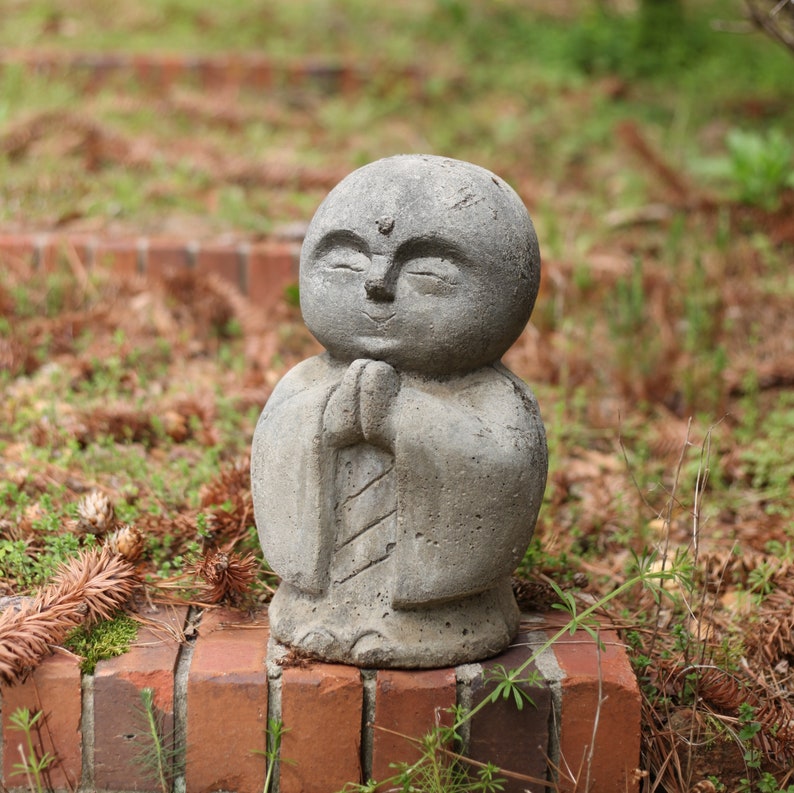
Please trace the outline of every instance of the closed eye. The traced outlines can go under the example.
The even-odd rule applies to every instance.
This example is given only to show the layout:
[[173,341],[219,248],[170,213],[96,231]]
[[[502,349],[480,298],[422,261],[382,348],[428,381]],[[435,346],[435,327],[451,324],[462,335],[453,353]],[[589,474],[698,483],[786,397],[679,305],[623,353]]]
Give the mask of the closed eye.
[[366,270],[370,263],[369,257],[364,253],[358,250],[350,248],[335,248],[326,252],[322,258],[322,264],[326,269],[356,272],[362,272]]
[[403,270],[406,274],[434,280],[448,285],[453,286],[459,283],[459,270],[453,263],[444,258],[430,257],[424,257],[410,260],[404,265]]

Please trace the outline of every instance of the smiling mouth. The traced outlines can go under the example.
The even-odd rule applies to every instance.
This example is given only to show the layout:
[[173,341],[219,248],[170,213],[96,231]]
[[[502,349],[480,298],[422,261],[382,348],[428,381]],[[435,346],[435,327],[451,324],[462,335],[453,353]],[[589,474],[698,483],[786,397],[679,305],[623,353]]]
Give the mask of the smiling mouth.
[[396,312],[384,313],[371,313],[366,310],[362,312],[377,326],[383,326],[387,323],[394,317]]

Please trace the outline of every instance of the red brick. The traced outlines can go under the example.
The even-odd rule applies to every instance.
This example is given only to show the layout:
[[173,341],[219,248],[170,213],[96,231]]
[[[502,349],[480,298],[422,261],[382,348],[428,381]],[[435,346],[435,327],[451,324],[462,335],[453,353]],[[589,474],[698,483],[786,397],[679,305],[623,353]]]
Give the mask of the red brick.
[[217,609],[204,613],[190,667],[187,691],[187,718],[186,793],[208,793],[215,790],[233,790],[237,793],[258,793],[263,790],[266,768],[265,760],[267,717],[267,677],[265,663],[269,627],[264,619],[253,620],[231,609]]
[[47,273],[54,271],[58,266],[57,247],[56,241],[50,234],[41,234],[35,236],[35,246],[36,250],[35,254],[36,264],[39,271]]
[[25,233],[16,235],[14,234],[0,235],[0,263],[6,263],[19,266],[29,266],[48,273],[55,268],[57,258],[55,245],[50,234],[45,233],[33,234]]
[[88,89],[93,91],[97,90],[104,85],[121,72],[128,67],[129,63],[120,56],[108,53],[104,53],[93,58],[90,64],[86,64],[90,69],[88,84]]
[[377,672],[376,687],[372,763],[372,775],[375,780],[382,781],[394,775],[389,763],[414,762],[420,754],[416,746],[409,738],[421,738],[436,725],[452,726],[452,715],[447,711],[456,704],[456,677],[454,669],[439,669],[428,671],[402,671],[382,670]]
[[261,308],[266,309],[274,307],[284,299],[285,288],[298,282],[299,245],[287,243],[268,242],[251,246],[247,263],[246,283],[248,296],[252,303]]
[[201,245],[196,257],[196,269],[200,272],[213,273],[229,281],[242,291],[243,285],[241,256],[236,245],[230,244],[207,244]]
[[[519,684],[534,704],[525,701],[520,711],[511,695],[507,701],[500,697],[497,702],[487,704],[471,719],[468,756],[481,762],[490,762],[508,771],[542,780],[546,780],[549,745],[549,727],[552,699],[550,690],[544,678],[538,674],[539,679]],[[525,634],[519,634],[512,646],[502,654],[483,664],[483,675],[472,684],[473,707],[477,705],[493,691],[498,683],[488,680],[500,664],[508,672],[523,665],[533,653]],[[525,781],[507,778],[503,789],[508,793],[521,793],[531,786]],[[527,678],[538,671],[533,662],[521,673],[521,678]]]
[[149,88],[161,93],[166,91],[184,77],[189,68],[188,60],[185,56],[174,54],[162,54],[156,55],[145,54],[132,57],[132,65],[135,74],[139,81]]
[[[560,720],[560,767],[564,772],[559,779],[559,790],[563,793],[586,790],[590,793],[611,793],[616,790],[634,792],[639,789],[639,775],[635,773],[640,761],[641,725],[641,698],[637,682],[623,645],[613,631],[603,630],[600,635],[603,648],[582,630],[572,636],[568,634],[555,642],[553,649],[564,675],[562,683],[562,712]],[[588,758],[595,739],[592,760],[588,763]],[[571,776],[576,782],[564,778]]]
[[172,54],[165,54],[160,56],[160,76],[162,83],[162,88],[166,90],[182,80],[188,72],[190,67],[188,60],[184,55]]
[[364,83],[361,73],[357,67],[349,64],[344,66],[340,75],[340,83],[342,92],[346,95],[357,95],[361,90]]
[[162,87],[162,72],[161,65],[158,58],[147,54],[133,55],[132,64],[136,78],[144,85],[149,88],[154,88],[158,89]]
[[112,269],[117,275],[128,276],[138,273],[138,246],[135,240],[130,239],[124,240],[100,239],[96,245],[94,257],[94,266]]
[[97,663],[94,679],[94,781],[96,789],[154,791],[160,790],[157,780],[141,762],[141,757],[152,745],[142,707],[140,692],[145,688],[153,689],[155,711],[162,724],[162,733],[167,748],[173,748],[174,710],[174,673],[180,645],[175,636],[181,635],[187,611],[186,607],[162,607],[157,611],[142,614],[155,625],[140,627],[136,640],[126,654]]
[[24,234],[4,234],[0,236],[0,263],[31,267],[35,264],[36,256],[36,243],[34,235]]
[[14,765],[21,762],[18,746],[25,740],[24,733],[11,729],[10,716],[19,708],[27,707],[33,714],[43,710],[39,728],[34,734],[34,745],[38,758],[48,751],[56,758],[55,763],[48,768],[44,776],[46,789],[77,789],[81,780],[82,752],[81,714],[81,677],[78,658],[59,651],[45,660],[25,682],[12,687],[1,687],[4,785],[8,787],[26,787],[25,775],[12,774]]
[[83,234],[71,234],[67,236],[59,237],[54,243],[59,260],[64,260],[69,261],[72,256],[76,256],[79,263],[85,270],[89,270],[93,264],[95,257],[95,252],[97,244],[97,239],[93,235]]
[[199,77],[201,87],[207,90],[220,90],[232,83],[234,67],[233,63],[228,59],[222,56],[212,56],[203,58],[197,61],[197,70]]
[[282,741],[280,757],[280,793],[328,793],[343,788],[347,782],[361,782],[360,748],[363,701],[363,686],[358,668],[332,664],[314,664],[304,668],[284,668],[282,676],[282,721],[285,732]]
[[343,86],[344,67],[329,62],[308,60],[299,65],[297,76],[301,83],[307,87],[316,89],[326,94],[338,93]]
[[149,238],[148,245],[146,269],[147,274],[161,275],[164,271],[188,267],[192,264],[192,258],[189,243],[184,240],[177,240],[165,238]]
[[250,88],[257,89],[270,89],[273,85],[273,66],[269,59],[265,58],[258,57],[254,58],[250,58],[247,62],[243,78],[245,85]]

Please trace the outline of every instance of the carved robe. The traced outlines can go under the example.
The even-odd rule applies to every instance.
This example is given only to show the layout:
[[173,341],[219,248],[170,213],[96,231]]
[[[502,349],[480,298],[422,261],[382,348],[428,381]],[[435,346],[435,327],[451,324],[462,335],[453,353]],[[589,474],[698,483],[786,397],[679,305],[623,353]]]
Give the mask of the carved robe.
[[483,593],[508,578],[524,554],[536,521],[546,479],[546,442],[535,398],[527,386],[499,363],[460,375],[437,378],[403,372],[392,408],[393,442],[385,449],[362,443],[338,448],[323,427],[327,404],[349,366],[325,354],[301,362],[279,382],[259,418],[253,441],[252,485],[257,523],[264,554],[272,569],[297,590],[320,599],[350,578],[391,559],[378,583],[394,609],[421,609]]

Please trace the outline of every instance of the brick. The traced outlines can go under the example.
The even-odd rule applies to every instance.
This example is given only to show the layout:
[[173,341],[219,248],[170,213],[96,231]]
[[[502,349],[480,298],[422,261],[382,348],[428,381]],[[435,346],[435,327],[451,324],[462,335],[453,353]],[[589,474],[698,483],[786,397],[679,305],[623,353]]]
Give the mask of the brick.
[[184,78],[189,69],[188,59],[184,56],[176,54],[162,54],[156,55],[144,54],[133,56],[132,61],[132,67],[137,78],[143,85],[160,93],[166,92],[177,82]]
[[[541,780],[546,780],[549,748],[549,726],[552,703],[551,690],[541,675],[538,682],[527,682],[520,685],[535,705],[525,702],[522,709],[518,709],[512,697],[508,701],[501,698],[496,702],[485,705],[471,720],[468,754],[472,759],[482,762],[490,762],[507,771]],[[483,675],[472,684],[472,703],[475,707],[492,692],[497,684],[487,680],[499,664],[508,671],[522,666],[533,653],[526,634],[520,633],[512,646],[502,654],[483,664]],[[504,789],[507,793],[522,793],[530,786],[527,782],[506,777]],[[533,662],[520,676],[525,678],[538,671]]]
[[149,238],[146,269],[147,274],[159,275],[166,271],[193,266],[193,259],[189,243],[183,240],[163,238]]
[[36,252],[37,248],[36,243],[35,236],[27,234],[4,234],[0,236],[0,263],[21,266],[28,266],[32,267],[36,262]]
[[35,261],[38,270],[45,273],[53,272],[57,268],[58,262],[56,241],[50,234],[39,234],[35,236]]
[[243,262],[237,245],[232,244],[202,244],[196,255],[196,269],[200,272],[215,274],[227,280],[242,291],[243,287]]
[[199,58],[196,66],[201,88],[212,91],[221,90],[229,85],[232,82],[231,65],[227,58],[219,56]]
[[190,66],[188,59],[184,55],[174,54],[165,54],[160,57],[160,68],[161,90],[167,90],[177,83],[183,80],[189,72]]
[[161,731],[167,749],[173,749],[174,711],[174,673],[180,646],[176,638],[181,632],[187,612],[186,607],[162,607],[157,611],[143,612],[142,616],[153,623],[140,628],[136,640],[126,654],[97,663],[94,677],[94,781],[96,789],[136,791],[159,791],[160,787],[156,778],[140,760],[153,745],[143,713],[140,692],[145,688],[153,688],[155,712],[161,723]]
[[137,80],[148,88],[161,88],[162,72],[161,65],[158,58],[152,56],[147,54],[141,54],[133,56],[132,64],[135,76]]
[[363,686],[358,668],[334,664],[313,664],[305,668],[293,667],[284,669],[282,675],[282,720],[285,731],[282,741],[280,757],[280,782],[279,789],[281,793],[326,793],[343,788],[347,782],[361,782],[360,748],[363,701]]
[[342,68],[340,76],[340,83],[342,92],[348,96],[355,96],[361,92],[364,82],[360,70],[355,66],[348,64]]
[[53,270],[57,262],[56,249],[51,234],[43,233],[34,234],[25,233],[0,235],[0,262],[23,267],[28,266],[38,270],[49,272]]
[[57,760],[44,773],[45,787],[49,790],[75,790],[81,782],[82,752],[81,711],[81,677],[78,658],[62,652],[58,652],[44,660],[25,682],[12,687],[3,686],[0,690],[2,698],[2,719],[4,784],[6,788],[27,788],[25,775],[13,774],[14,765],[21,762],[18,745],[25,740],[24,733],[11,729],[10,716],[19,708],[26,707],[33,713],[43,711],[38,730],[34,731],[34,745],[38,757],[49,751]]
[[260,90],[273,88],[273,66],[269,59],[265,58],[257,57],[248,59],[243,77],[244,83],[247,87]]
[[372,777],[380,782],[395,774],[390,763],[413,762],[419,758],[420,751],[408,738],[421,738],[436,725],[452,726],[452,715],[447,711],[456,704],[456,677],[454,669],[440,669],[428,671],[405,671],[383,670],[377,672],[376,683],[372,762]]
[[287,243],[268,242],[260,244],[252,245],[248,255],[246,281],[248,296],[252,303],[263,309],[273,308],[283,300],[286,287],[298,282],[299,245]]
[[72,256],[76,256],[79,263],[85,270],[89,270],[93,265],[97,243],[97,239],[93,235],[85,234],[69,234],[71,235],[59,237],[54,243],[59,260],[64,260],[69,261]]
[[[640,761],[641,727],[641,698],[637,682],[623,645],[614,631],[605,630],[600,633],[602,648],[585,632],[580,631],[573,635],[567,634],[555,642],[553,649],[564,675],[562,683],[562,713],[560,719],[560,768],[567,773],[560,775],[559,790],[563,793],[585,790],[589,793],[611,793],[616,790],[634,793],[639,790],[639,774],[635,773]],[[592,747],[592,761],[587,762]]]
[[301,64],[297,68],[296,79],[306,87],[315,89],[325,94],[339,93],[343,84],[343,73],[344,67],[335,64],[310,60]]
[[264,787],[266,763],[263,753],[266,749],[267,705],[268,684],[265,663],[269,626],[264,618],[253,619],[229,609],[215,609],[204,614],[191,662],[187,688],[187,716],[186,793],[208,793],[215,790],[232,790],[238,793],[259,793]]
[[123,240],[101,239],[97,241],[94,256],[94,266],[111,269],[120,276],[130,276],[139,272],[138,261],[138,246],[135,240],[129,239]]
[[87,86],[88,90],[95,91],[102,87],[125,69],[128,68],[128,62],[120,56],[109,53],[102,53],[89,58],[76,65],[81,65],[86,69],[88,78]]

